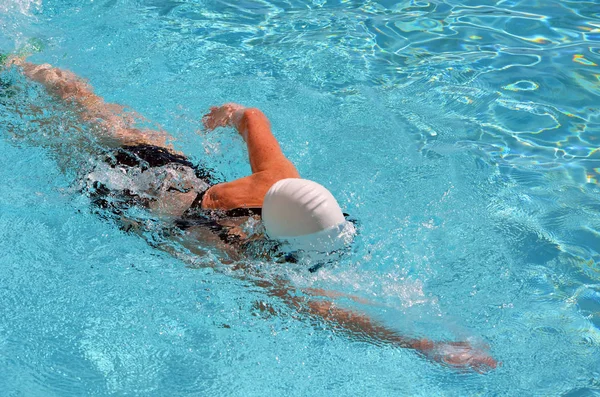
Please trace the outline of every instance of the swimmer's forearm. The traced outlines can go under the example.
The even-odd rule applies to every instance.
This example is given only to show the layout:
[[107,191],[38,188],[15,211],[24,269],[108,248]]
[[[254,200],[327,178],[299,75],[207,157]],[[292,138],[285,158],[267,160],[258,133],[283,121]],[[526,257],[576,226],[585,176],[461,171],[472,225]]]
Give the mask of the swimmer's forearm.
[[337,307],[333,302],[324,300],[311,300],[307,303],[311,314],[316,315],[354,336],[360,336],[370,341],[375,341],[392,344],[399,347],[420,350],[425,347],[422,340],[405,337],[392,330],[389,329],[382,325],[375,322],[370,318],[365,315],[349,310]]
[[271,131],[269,119],[259,109],[253,108],[241,109],[242,114],[235,126],[240,134],[245,140],[248,148],[250,163],[253,173],[264,171],[272,168],[285,169],[285,172],[290,174],[284,177],[299,177],[299,174],[293,165],[284,155],[276,139]]
[[309,312],[322,318],[341,331],[351,334],[353,338],[363,339],[372,342],[386,343],[395,346],[414,350],[431,360],[454,368],[469,368],[478,372],[485,372],[496,367],[499,363],[485,351],[473,347],[467,342],[435,342],[431,340],[406,337],[380,324],[363,314],[341,308],[336,307],[334,303],[329,301],[312,300],[308,302]]
[[249,159],[253,174],[267,172],[274,181],[286,178],[298,178],[299,174],[294,166],[284,155],[276,139],[272,134],[269,119],[257,108],[247,108],[235,103],[228,103],[220,106],[211,107],[210,112],[203,117],[202,121],[207,130],[213,130],[218,127],[235,127],[247,144]]

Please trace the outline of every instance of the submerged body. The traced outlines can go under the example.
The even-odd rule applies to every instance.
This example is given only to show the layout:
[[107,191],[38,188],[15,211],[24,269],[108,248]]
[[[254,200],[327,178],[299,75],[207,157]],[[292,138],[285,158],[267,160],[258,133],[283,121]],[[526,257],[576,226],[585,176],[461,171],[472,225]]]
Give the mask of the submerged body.
[[147,207],[153,215],[184,230],[199,226],[209,229],[218,235],[226,243],[233,244],[235,235],[227,233],[227,228],[218,220],[233,218],[260,216],[261,207],[253,208],[245,207],[228,210],[209,210],[202,207],[203,199],[212,186],[216,186],[216,178],[208,171],[193,164],[184,156],[173,153],[161,147],[150,145],[134,145],[110,150],[85,179],[85,190],[96,206],[123,217],[131,207]]
[[[217,247],[227,250],[250,238],[239,226],[250,218],[258,220],[266,197],[275,185],[287,180],[297,180],[300,176],[294,166],[284,155],[271,131],[268,119],[260,110],[231,104],[215,107],[202,119],[208,131],[220,127],[235,127],[247,144],[252,175],[230,182],[217,183],[206,170],[199,170],[183,155],[175,151],[169,143],[169,136],[159,131],[141,130],[134,127],[133,121],[122,115],[122,107],[106,103],[92,91],[91,87],[71,73],[46,65],[35,65],[16,58],[13,62],[17,64],[29,78],[42,84],[50,93],[72,105],[82,121],[98,126],[100,142],[107,147],[106,158],[88,177],[86,188],[97,205],[119,215],[129,206],[145,207],[153,214],[172,223],[185,233],[187,242],[192,244],[197,239],[210,243],[211,237],[217,236]],[[352,299],[357,298],[321,290],[302,290],[300,294],[283,280],[260,280],[258,284],[300,312],[325,319],[330,324],[357,339],[388,343],[396,346],[414,349],[431,359],[451,366],[475,369],[481,371],[496,367],[496,361],[483,350],[473,348],[468,342],[435,342],[425,339],[405,337],[362,314],[337,307],[332,300],[341,296]]]

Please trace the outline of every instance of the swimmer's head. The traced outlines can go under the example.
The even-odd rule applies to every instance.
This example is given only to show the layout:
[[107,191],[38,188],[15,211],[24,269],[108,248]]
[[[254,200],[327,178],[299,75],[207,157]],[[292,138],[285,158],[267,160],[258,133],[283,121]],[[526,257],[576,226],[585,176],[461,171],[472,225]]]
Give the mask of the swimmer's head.
[[262,211],[262,218],[268,236],[274,239],[287,241],[293,249],[327,252],[333,251],[346,245],[348,239],[342,237],[348,234],[348,225],[338,203],[331,193],[326,188],[315,182],[303,179],[292,178],[281,180],[274,184],[267,193],[264,199]]

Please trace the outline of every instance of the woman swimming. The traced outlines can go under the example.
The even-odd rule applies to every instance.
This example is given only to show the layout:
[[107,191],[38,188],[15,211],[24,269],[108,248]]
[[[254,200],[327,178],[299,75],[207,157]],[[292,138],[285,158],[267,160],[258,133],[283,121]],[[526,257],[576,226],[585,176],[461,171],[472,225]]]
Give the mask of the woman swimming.
[[[100,142],[105,148],[102,160],[86,178],[86,188],[96,205],[118,214],[126,214],[128,208],[141,207],[181,228],[187,237],[185,241],[191,245],[195,241],[210,242],[210,236],[217,236],[218,246],[227,249],[242,247],[244,241],[251,239],[240,226],[251,219],[261,220],[269,238],[288,243],[292,248],[326,252],[342,245],[346,222],[339,206],[327,189],[313,182],[300,179],[296,168],[283,154],[271,131],[269,121],[261,111],[232,104],[212,108],[202,121],[208,130],[223,126],[233,126],[246,141],[253,175],[230,182],[217,183],[209,171],[194,166],[183,154],[176,152],[168,142],[169,138],[165,133],[134,128],[132,120],[122,115],[123,107],[106,103],[84,82],[72,73],[45,65],[36,65],[14,57],[10,63],[18,65],[27,77],[43,85],[49,93],[69,104],[81,120],[95,127]],[[332,300],[341,296],[355,300],[359,298],[333,292],[313,289],[297,291],[285,281],[253,278],[253,282],[263,287],[267,293],[277,296],[299,312],[325,319],[332,327],[358,339],[414,349],[430,359],[452,366],[483,371],[497,366],[496,361],[483,350],[474,348],[468,342],[439,342],[403,336],[363,314],[337,307]]]
[[133,204],[146,206],[155,216],[167,219],[186,229],[209,226],[226,243],[240,242],[245,238],[239,226],[249,217],[261,217],[267,233],[271,238],[287,242],[289,250],[306,249],[331,251],[340,246],[346,223],[339,205],[328,190],[314,182],[301,179],[295,167],[284,155],[270,128],[269,120],[260,110],[232,104],[215,107],[202,119],[208,131],[220,127],[234,127],[246,142],[252,172],[250,176],[224,183],[217,183],[208,171],[197,168],[183,155],[175,152],[168,142],[172,139],[164,133],[133,128],[128,120],[118,114],[123,110],[116,105],[107,104],[92,91],[91,87],[69,72],[46,65],[36,65],[18,60],[26,76],[44,85],[49,92],[72,104],[83,121],[99,125],[102,142],[112,148],[106,154],[104,163],[88,176],[89,190],[95,202],[111,210],[122,211],[121,207]]

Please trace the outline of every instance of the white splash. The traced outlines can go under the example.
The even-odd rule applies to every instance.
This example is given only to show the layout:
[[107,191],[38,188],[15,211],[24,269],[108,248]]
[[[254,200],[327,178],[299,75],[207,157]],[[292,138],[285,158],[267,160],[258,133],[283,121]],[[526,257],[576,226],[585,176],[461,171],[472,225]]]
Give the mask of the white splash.
[[12,12],[16,12],[20,13],[24,15],[31,15],[31,11],[40,9],[42,5],[42,0],[0,0],[0,13],[7,14]]

